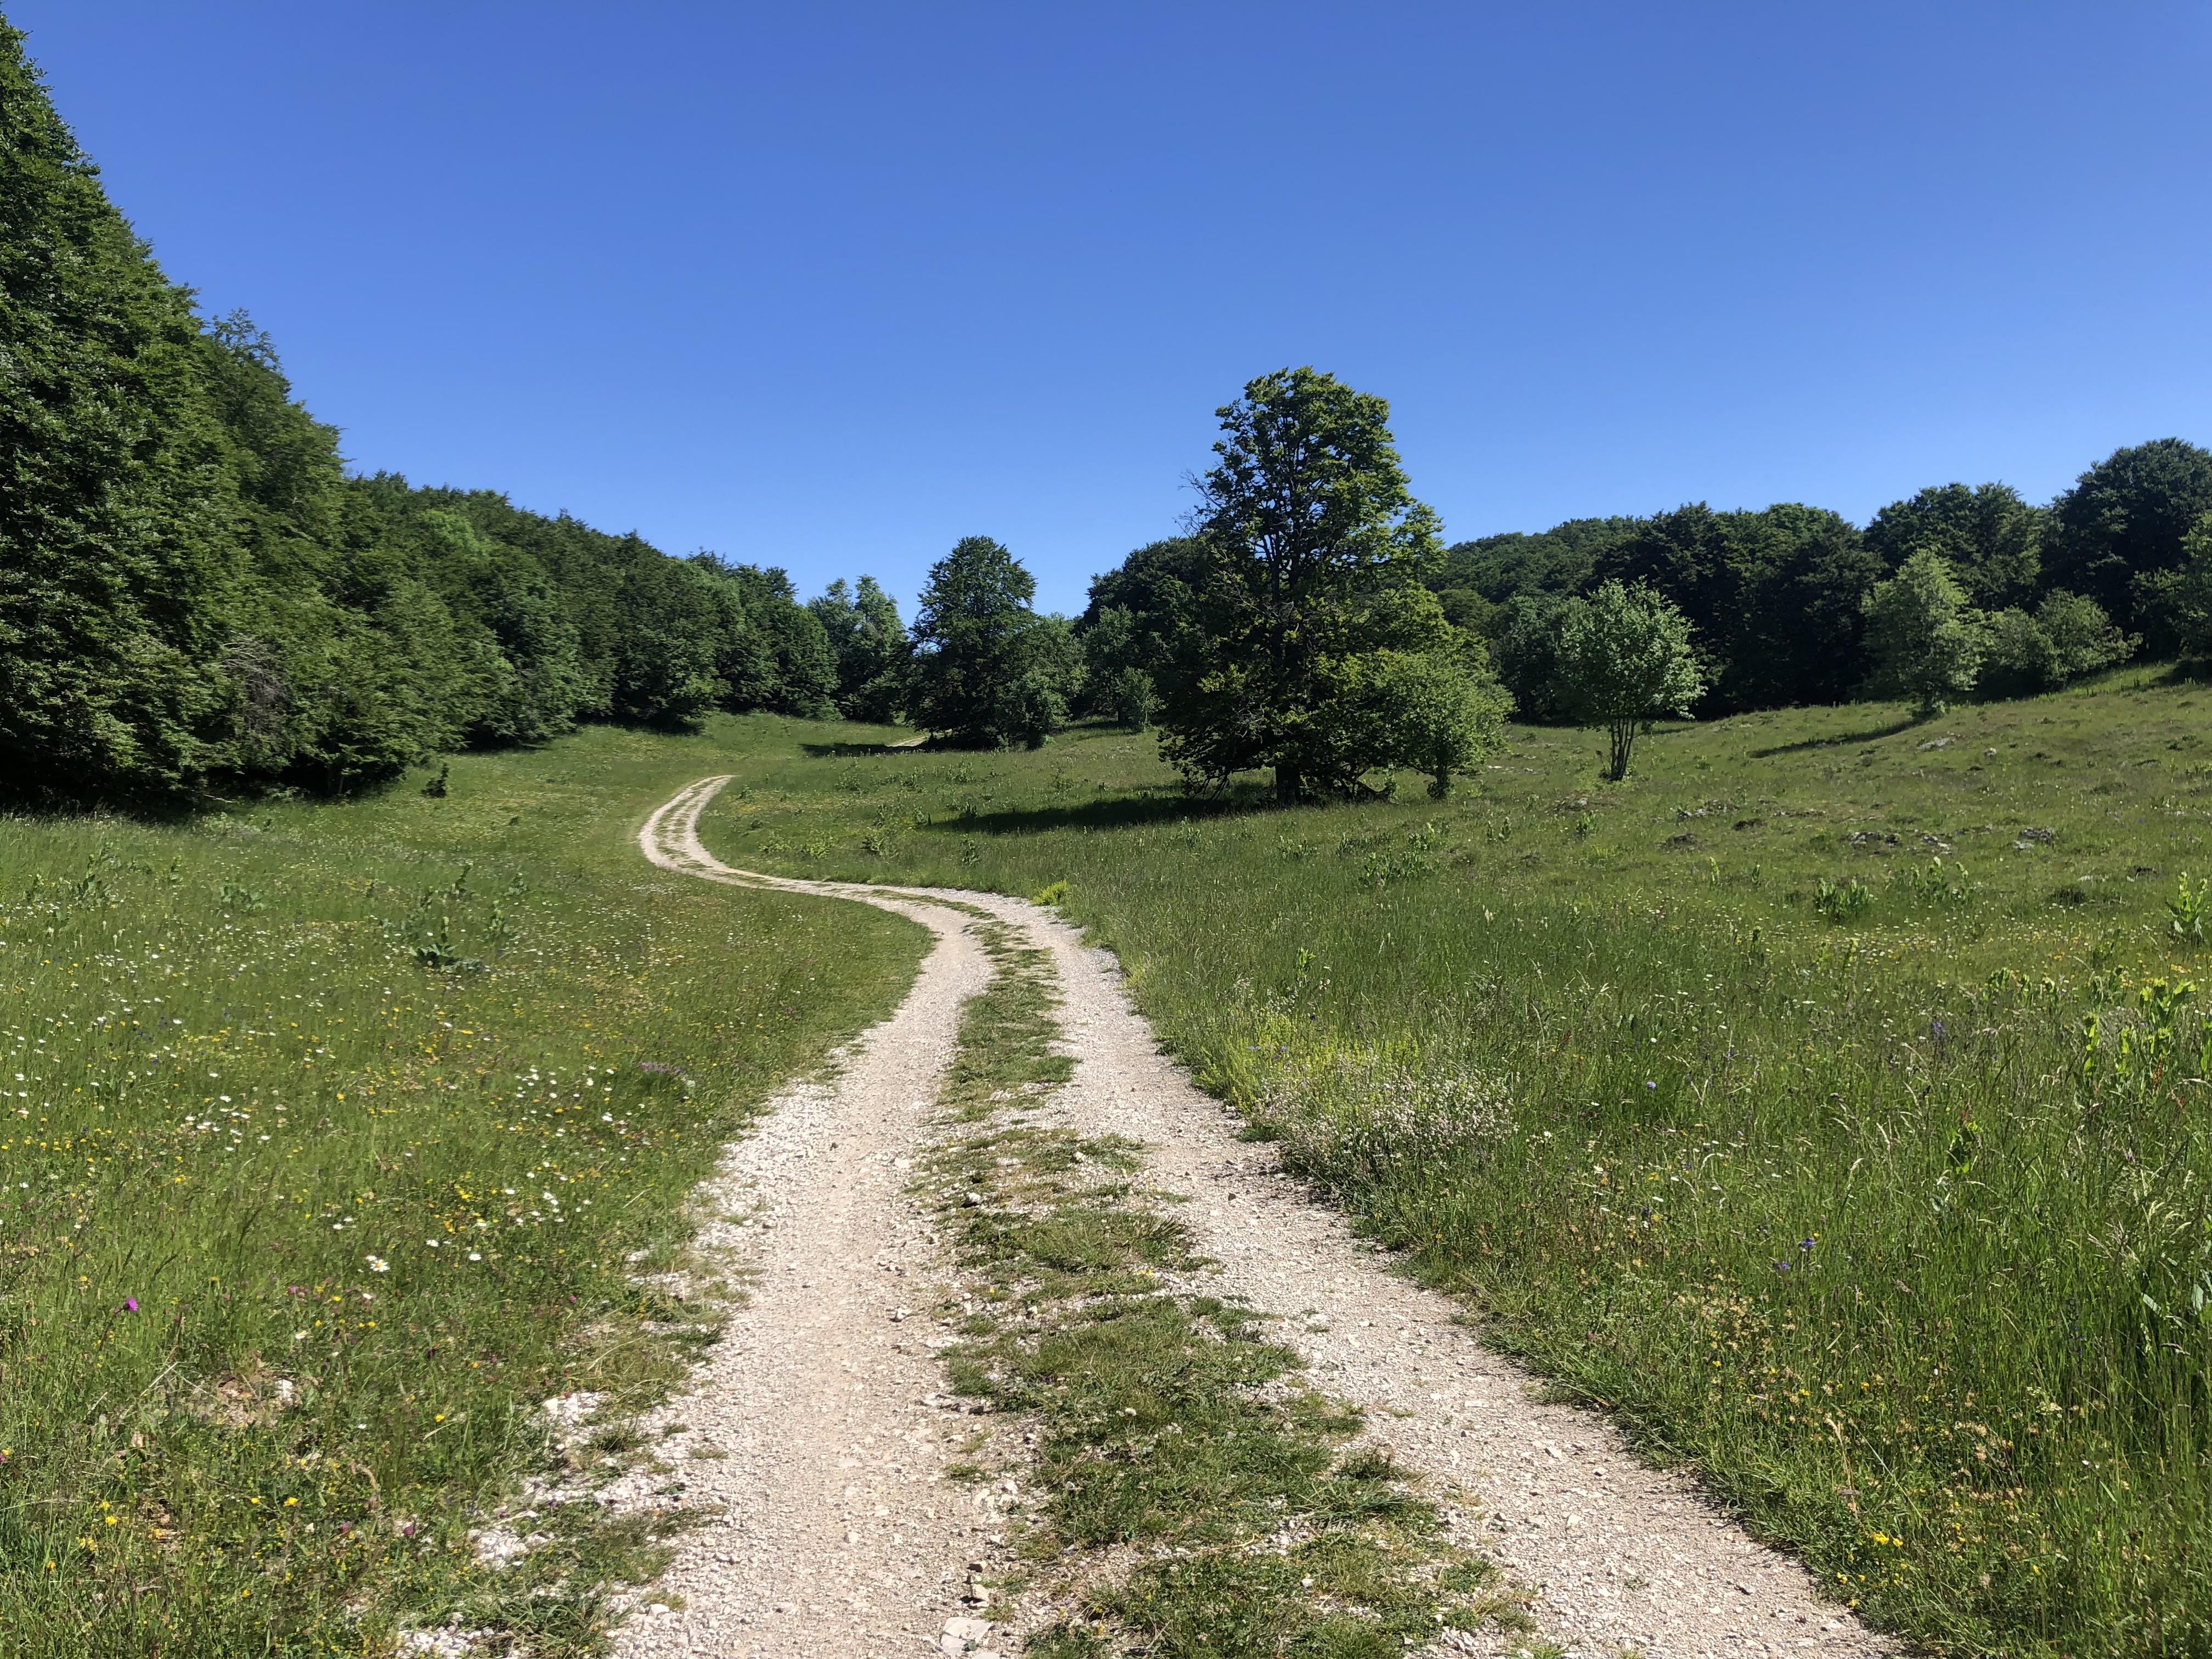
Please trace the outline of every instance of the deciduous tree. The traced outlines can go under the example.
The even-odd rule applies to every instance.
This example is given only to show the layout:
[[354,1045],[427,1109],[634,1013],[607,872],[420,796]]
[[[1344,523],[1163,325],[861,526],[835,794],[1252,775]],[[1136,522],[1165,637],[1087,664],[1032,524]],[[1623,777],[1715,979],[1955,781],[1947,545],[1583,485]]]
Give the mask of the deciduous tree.
[[1388,404],[1310,368],[1279,370],[1249,382],[1238,401],[1220,409],[1216,464],[1202,480],[1190,625],[1180,629],[1162,675],[1164,753],[1189,774],[1215,781],[1247,768],[1273,768],[1277,798],[1286,802],[1358,789],[1363,775],[1393,762],[1378,744],[1370,705],[1382,652],[1419,653],[1443,647],[1451,632],[1425,580],[1439,557],[1436,516],[1412,495],[1388,428]]
[[2030,605],[2037,594],[2041,572],[2041,549],[2048,513],[2025,501],[2013,488],[1996,482],[1973,487],[1954,483],[1925,489],[1882,508],[1864,532],[1867,544],[1881,559],[1885,574],[1894,571],[1916,552],[1930,551],[1944,558],[1972,605],[1988,610]]
[[2201,515],[2212,509],[2212,453],[2177,437],[2121,449],[2081,474],[2075,484],[2051,504],[2051,532],[2044,551],[2044,577],[2051,585],[2094,599],[2121,627],[2142,633],[2151,653],[2163,655],[2175,647],[2155,599],[2160,574],[2178,568],[2184,560],[2183,540]]
[[1067,700],[1079,671],[1080,653],[1064,620],[1040,617],[1031,609],[1036,581],[1005,546],[987,536],[965,537],[933,568],[915,616],[906,709],[915,724],[957,744],[985,748],[1018,743],[1034,747],[1066,719]]
[[1968,605],[1964,592],[1942,556],[1924,550],[1908,557],[1894,577],[1877,585],[1865,600],[1867,650],[1870,670],[1866,689],[1871,696],[1909,701],[1922,718],[1942,711],[1951,699],[1970,693],[1976,683],[1984,650],[1981,617]]
[[822,624],[836,660],[837,681],[836,700],[840,712],[848,719],[886,724],[895,719],[903,699],[910,645],[895,602],[872,576],[862,575],[856,593],[841,579],[833,581],[823,594],[809,602],[808,608]]
[[1609,580],[1588,598],[1570,600],[1560,616],[1556,660],[1556,701],[1579,724],[1604,728],[1610,740],[1607,776],[1616,781],[1627,776],[1636,738],[1660,717],[1686,716],[1705,687],[1692,645],[1691,623],[1678,607],[1651,586]]

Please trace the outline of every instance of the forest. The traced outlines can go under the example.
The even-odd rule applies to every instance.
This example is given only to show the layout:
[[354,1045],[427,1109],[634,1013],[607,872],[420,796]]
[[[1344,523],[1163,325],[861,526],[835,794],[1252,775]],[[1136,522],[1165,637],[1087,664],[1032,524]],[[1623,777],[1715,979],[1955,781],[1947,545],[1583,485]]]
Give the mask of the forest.
[[[1033,576],[992,538],[965,538],[933,568],[910,631],[878,582],[836,583],[804,604],[784,569],[690,555],[518,507],[495,489],[430,488],[348,468],[337,431],[295,398],[272,341],[242,313],[206,319],[109,199],[11,31],[0,25],[0,785],[19,801],[179,800],[273,789],[337,794],[380,785],[442,753],[544,741],[590,720],[688,730],[711,711],[905,721],[954,746],[1036,745],[1075,719],[1161,728],[1167,755],[1198,783],[1272,766],[1283,799],[1357,795],[1378,769],[1426,771],[1441,794],[1504,718],[1608,726],[1620,771],[1649,720],[1901,695],[1922,706],[2044,692],[2126,659],[2212,654],[2212,453],[2174,437],[2117,450],[2044,507],[2001,483],[1930,486],[1882,508],[1868,526],[1802,503],[1719,512],[1704,503],[1447,544],[1399,465],[1382,400],[1307,368],[1258,377],[1220,413],[1225,434],[1187,534],[1142,546],[1093,582],[1079,617],[1038,614]],[[1310,483],[1284,471],[1291,433],[1333,466],[1327,508],[1302,524],[1284,506]]]

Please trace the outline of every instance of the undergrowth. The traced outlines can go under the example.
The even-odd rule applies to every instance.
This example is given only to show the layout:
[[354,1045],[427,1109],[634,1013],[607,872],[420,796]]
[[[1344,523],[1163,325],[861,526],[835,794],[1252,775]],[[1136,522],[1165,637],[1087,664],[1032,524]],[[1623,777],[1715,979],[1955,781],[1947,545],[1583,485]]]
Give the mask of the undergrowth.
[[1522,1622],[1516,1600],[1498,1586],[1491,1564],[1448,1547],[1435,1508],[1384,1453],[1358,1442],[1359,1415],[1308,1386],[1293,1351],[1268,1339],[1264,1314],[1200,1292],[1204,1267],[1182,1223],[1134,1188],[1143,1149],[1115,1136],[1087,1136],[1048,1120],[1042,1108],[1071,1066],[1054,1048],[1056,986],[1048,956],[989,922],[982,927],[999,974],[964,1011],[956,1058],[940,1100],[951,1132],[929,1155],[921,1185],[935,1200],[960,1265],[964,1339],[945,1355],[955,1389],[1038,1423],[1030,1484],[1045,1494],[1022,1545],[1028,1582],[1051,1596],[1062,1616],[1029,1639],[1027,1652],[1043,1659],[1142,1652],[1168,1659],[1378,1659],[1489,1619]]

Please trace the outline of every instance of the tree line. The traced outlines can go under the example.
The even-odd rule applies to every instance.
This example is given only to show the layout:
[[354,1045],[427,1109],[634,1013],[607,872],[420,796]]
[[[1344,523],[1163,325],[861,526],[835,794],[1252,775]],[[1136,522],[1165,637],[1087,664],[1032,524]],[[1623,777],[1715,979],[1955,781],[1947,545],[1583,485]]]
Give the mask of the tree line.
[[[2120,449],[2046,506],[2033,506],[2004,484],[1934,486],[1884,507],[1863,530],[1834,512],[1794,503],[1727,513],[1698,502],[1653,516],[1571,520],[1549,530],[1437,545],[1433,516],[1406,495],[1379,404],[1304,369],[1255,380],[1242,404],[1219,412],[1229,432],[1190,534],[1146,544],[1095,581],[1078,629],[1098,708],[1139,725],[1158,714],[1167,753],[1196,775],[1213,777],[1294,747],[1279,739],[1294,727],[1309,750],[1349,724],[1326,686],[1389,684],[1354,665],[1363,647],[1395,652],[1404,661],[1453,662],[1469,709],[1506,697],[1522,720],[1589,724],[1609,733],[1609,774],[1626,775],[1636,736],[1654,720],[1874,697],[1906,700],[1924,715],[1964,696],[2015,696],[2048,690],[2134,656],[2212,659],[2212,453],[2176,438]],[[1281,492],[1333,550],[1306,576],[1279,556],[1285,525],[1246,502],[1259,453],[1300,457]],[[1364,476],[1401,514],[1390,534],[1326,526],[1336,496]],[[1282,793],[1345,792],[1357,772],[1340,761],[1274,761]],[[1316,415],[1336,398],[1368,409],[1376,441],[1340,449]],[[1371,730],[1352,748],[1376,770],[1393,747]],[[1459,718],[1455,752],[1478,752],[1486,720]],[[1283,644],[1295,660],[1323,665],[1294,692],[1284,673]]]
[[588,719],[683,725],[713,708],[830,713],[840,694],[838,657],[818,611],[800,604],[785,573],[700,556],[672,559],[641,539],[520,510],[494,492],[414,488],[398,476],[349,477],[335,432],[295,400],[269,338],[240,314],[204,325],[189,289],[168,281],[109,200],[23,54],[21,33],[0,23],[0,783],[18,798],[146,796],[229,787],[361,787],[439,752],[471,745],[544,740]]
[[1412,495],[1380,399],[1307,367],[1257,377],[1227,406],[1188,533],[1145,545],[1093,581],[1080,617],[1038,614],[1032,576],[994,538],[964,538],[933,568],[910,628],[870,577],[801,602],[783,570],[690,555],[518,508],[501,495],[347,473],[336,433],[295,399],[270,341],[240,313],[208,324],[112,206],[22,53],[22,36],[0,21],[0,787],[21,799],[151,796],[275,786],[337,792],[374,785],[434,755],[471,745],[540,742],[593,719],[686,727],[714,709],[908,722],[950,744],[1035,744],[1079,717],[1160,729],[1164,754],[1201,784],[1267,769],[1280,799],[1359,793],[1393,769],[1422,772],[1438,795],[1492,743],[1508,714],[1605,726],[1618,775],[1650,719],[1881,695],[1917,701],[2040,690],[2136,653],[2212,656],[2212,454],[2174,438],[2117,452],[2045,507],[1999,484],[1939,486],[1886,507],[1867,528],[1806,505],[1576,521],[1446,546],[1437,515]]
[[[1932,486],[1883,507],[1863,530],[1834,512],[1796,503],[1729,513],[1698,502],[1650,516],[1571,520],[1540,533],[1491,536],[1452,546],[1435,581],[1449,616],[1491,641],[1500,672],[1528,719],[1565,717],[1554,663],[1565,606],[1610,580],[1649,586],[1676,606],[1694,629],[1700,715],[1895,694],[1919,698],[1921,673],[1899,663],[1900,607],[1908,594],[1954,615],[1953,648],[1943,678],[1951,696],[2014,696],[2047,690],[2134,655],[2160,659],[2212,656],[2212,452],[2172,437],[2122,449],[2084,471],[2072,488],[2039,507],[2001,483]],[[1876,595],[1911,569],[1906,588]]]

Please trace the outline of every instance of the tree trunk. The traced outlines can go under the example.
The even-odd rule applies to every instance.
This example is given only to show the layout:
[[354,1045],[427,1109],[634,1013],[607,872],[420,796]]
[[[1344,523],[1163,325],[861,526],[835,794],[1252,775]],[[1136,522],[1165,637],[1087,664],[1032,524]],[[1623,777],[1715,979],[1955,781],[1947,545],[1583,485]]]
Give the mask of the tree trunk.
[[1611,750],[1608,779],[1618,781],[1625,778],[1628,770],[1636,730],[1634,722],[1613,724],[1609,732]]
[[1279,804],[1290,805],[1299,803],[1305,798],[1302,773],[1294,767],[1279,765],[1275,769],[1275,793]]

